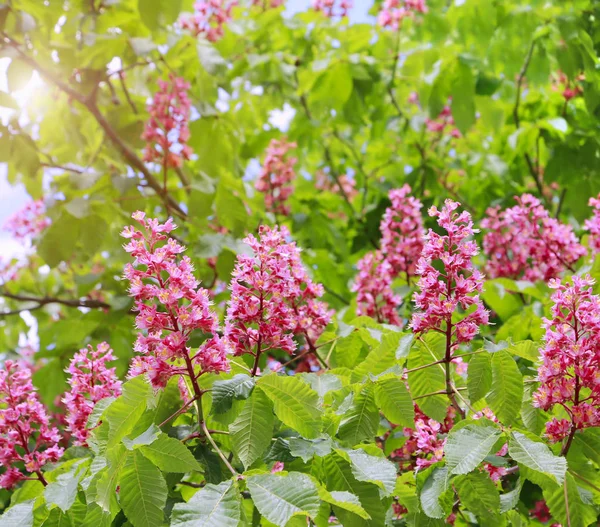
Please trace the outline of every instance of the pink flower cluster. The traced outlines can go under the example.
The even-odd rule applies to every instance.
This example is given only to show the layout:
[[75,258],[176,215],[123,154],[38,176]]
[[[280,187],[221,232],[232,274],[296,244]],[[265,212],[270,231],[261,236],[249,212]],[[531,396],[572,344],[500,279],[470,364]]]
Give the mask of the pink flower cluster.
[[424,14],[428,12],[428,9],[424,0],[384,0],[381,10],[378,16],[378,24],[383,27],[388,27],[394,30],[398,30],[402,23],[403,19],[410,16],[414,16],[414,13],[420,13]]
[[585,230],[589,231],[589,245],[593,256],[600,253],[600,194],[595,198],[590,198],[588,203],[593,209],[593,213],[592,217],[584,222],[584,226]]
[[154,95],[152,103],[148,105],[149,118],[146,123],[142,138],[146,143],[144,154],[144,161],[158,163],[162,166],[168,168],[180,167],[184,160],[189,160],[193,151],[187,143],[190,137],[189,123],[191,104],[187,93],[191,85],[182,78],[170,74],[168,81],[158,80],[159,89]]
[[46,215],[46,208],[42,199],[30,201],[21,209],[8,218],[4,224],[3,229],[9,232],[14,238],[22,240],[30,240],[40,234],[51,224],[51,220]]
[[297,162],[297,159],[288,155],[291,149],[296,148],[296,143],[291,143],[284,140],[277,140],[273,139],[268,146],[263,166],[255,185],[256,189],[265,194],[265,202],[267,210],[276,214],[288,215],[290,211],[287,203],[288,197],[293,193],[293,188],[291,184],[295,177],[294,167]]
[[297,345],[292,336],[302,335],[309,349],[314,349],[314,343],[329,322],[331,315],[326,304],[317,299],[323,295],[323,286],[315,283],[308,277],[300,259],[300,251],[293,242],[286,242],[290,232],[284,227],[272,229],[264,225],[259,228],[259,239],[250,234],[244,241],[253,249],[253,256],[238,254],[231,285],[231,298],[228,304],[225,331],[225,336],[232,344],[237,356],[248,352],[257,358],[268,350],[280,349],[290,353],[295,352]]
[[390,190],[389,195],[392,205],[386,209],[380,227],[382,235],[381,244],[381,250],[386,261],[390,263],[394,276],[404,274],[408,277],[415,275],[417,264],[424,246],[424,230],[421,212],[422,204],[419,200],[411,196],[411,187],[406,184],[402,188]]
[[403,428],[404,435],[407,439],[403,446],[392,454],[393,458],[399,461],[403,470],[408,470],[415,467],[420,468],[425,468],[443,459],[446,435],[454,425],[455,410],[452,406],[448,408],[445,420],[441,423],[429,418],[419,408],[415,403],[415,428]]
[[417,199],[410,196],[411,188],[408,184],[400,188],[391,190],[389,195],[392,205],[386,209],[379,228],[382,233],[381,250],[365,255],[357,264],[359,272],[351,291],[357,292],[357,314],[370,316],[379,321],[397,325],[402,324],[396,308],[402,303],[400,297],[394,294],[391,287],[393,280],[403,274],[409,284],[411,276],[415,276],[417,264],[424,246],[424,228],[420,210],[423,204]]
[[455,123],[452,114],[451,107],[446,104],[436,119],[426,119],[426,127],[429,132],[439,134],[440,136],[444,134],[449,127],[450,129],[449,136],[456,138],[460,137],[461,135],[460,131],[455,127]]
[[[178,258],[186,249],[167,235],[176,227],[170,218],[164,225],[153,219],[146,219],[144,213],[137,211],[132,217],[142,225],[144,233],[131,226],[124,229],[121,236],[131,239],[124,249],[134,257],[134,263],[125,265],[125,276],[130,282],[129,294],[135,299],[136,326],[145,333],[139,333],[133,350],[142,355],[134,358],[129,375],[134,376],[147,373],[154,388],[164,387],[170,378],[175,375],[189,376],[193,383],[202,373],[229,371],[228,348],[225,341],[218,336],[219,324],[216,313],[212,311],[208,292],[200,286],[193,274],[193,267],[188,257]],[[193,355],[187,344],[194,330],[200,330],[210,336]],[[200,367],[200,372],[196,373],[196,366]]]
[[1,403],[0,416],[0,464],[7,469],[0,477],[0,487],[9,488],[27,477],[27,473],[36,474],[39,480],[45,484],[45,479],[40,469],[47,463],[59,461],[64,449],[58,446],[61,437],[57,428],[51,426],[46,409],[40,401],[31,381],[31,371],[22,364],[7,360],[0,372],[0,399]]
[[195,13],[190,16],[181,19],[180,24],[182,28],[188,30],[195,36],[202,36],[211,42],[215,42],[221,39],[224,35],[224,30],[225,24],[231,20],[231,10],[238,4],[237,0],[203,0],[194,5]]
[[[459,207],[458,203],[447,199],[441,211],[434,207],[429,210],[429,215],[438,218],[436,223],[446,231],[447,235],[439,235],[430,229],[418,267],[417,272],[420,276],[419,284],[420,292],[416,292],[414,296],[415,305],[423,311],[412,316],[411,327],[417,333],[436,331],[444,333],[448,339],[458,343],[471,341],[478,332],[480,325],[488,324],[489,312],[485,309],[477,293],[482,291],[483,278],[480,272],[473,267],[472,259],[478,252],[477,244],[469,239],[475,232],[470,214],[465,211],[459,214],[454,211]],[[458,313],[460,308],[466,313],[459,321],[452,323],[453,314]],[[433,266],[434,261],[439,261],[443,267],[443,272]]]
[[312,0],[313,9],[324,14],[328,18],[340,17],[341,18],[347,16],[349,10],[352,8],[353,4],[351,0]]
[[380,323],[386,323],[401,326],[402,322],[397,310],[403,300],[392,291],[393,269],[391,265],[382,255],[380,251],[367,253],[357,264],[358,273],[351,290],[357,293],[357,315],[362,315],[372,317]]
[[[315,189],[337,193],[340,192],[340,188],[333,178],[323,171],[317,171],[315,179]],[[339,180],[344,194],[351,200],[357,195],[356,184],[354,179],[350,179],[346,174],[339,175]]]
[[586,254],[585,248],[579,243],[570,226],[561,223],[550,215],[537,198],[529,194],[514,197],[518,204],[501,212],[498,207],[487,209],[487,216],[482,222],[482,226],[489,231],[485,234],[483,242],[484,253],[488,256],[487,273],[493,278],[503,277],[533,281],[542,280],[547,281],[558,276],[561,272],[567,269],[571,270],[579,258]]
[[[559,70],[552,77],[552,90],[560,92],[565,100],[568,101],[583,94],[583,89],[581,85],[576,82],[571,83],[571,81],[566,74]],[[585,74],[581,74],[576,77],[576,81],[585,81]]]
[[563,284],[557,279],[549,281],[549,286],[555,290],[551,298],[553,302],[550,319],[543,319],[546,332],[544,338],[544,346],[540,351],[543,362],[538,369],[538,379],[541,385],[534,395],[534,405],[546,411],[558,403],[567,412],[569,419],[553,418],[546,426],[546,433],[551,441],[559,441],[581,429],[600,425],[600,298],[592,293],[593,279],[588,275],[581,277],[574,275],[569,282]]
[[70,391],[65,393],[63,401],[67,409],[66,422],[69,430],[75,439],[75,444],[86,446],[90,430],[87,426],[88,419],[95,406],[100,400],[111,397],[118,397],[121,393],[121,383],[116,376],[115,368],[107,368],[106,363],[115,360],[112,350],[106,342],[101,342],[95,351],[91,345],[75,354],[67,370],[70,375],[69,383],[71,387]]

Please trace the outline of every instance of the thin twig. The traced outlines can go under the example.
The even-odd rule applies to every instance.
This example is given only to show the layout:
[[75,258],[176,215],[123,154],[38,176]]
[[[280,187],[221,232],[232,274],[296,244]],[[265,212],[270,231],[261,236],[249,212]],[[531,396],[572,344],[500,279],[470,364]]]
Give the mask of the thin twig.
[[229,469],[233,476],[237,476],[238,474],[236,470],[231,465],[226,457],[212,438],[210,433],[206,426],[206,425],[203,421],[202,426],[205,435],[224,463],[228,469]]
[[179,409],[174,413],[170,416],[165,419],[161,424],[160,422],[159,428],[163,426],[183,413],[187,410],[189,406],[190,406],[199,398],[196,396],[194,396]]
[[36,309],[49,304],[58,304],[70,307],[82,307],[94,309],[96,308],[105,309],[109,309],[111,306],[107,303],[91,299],[63,299],[55,297],[37,297],[26,295],[19,295],[0,290],[0,296],[3,297],[18,301],[27,302],[34,302],[37,304]]

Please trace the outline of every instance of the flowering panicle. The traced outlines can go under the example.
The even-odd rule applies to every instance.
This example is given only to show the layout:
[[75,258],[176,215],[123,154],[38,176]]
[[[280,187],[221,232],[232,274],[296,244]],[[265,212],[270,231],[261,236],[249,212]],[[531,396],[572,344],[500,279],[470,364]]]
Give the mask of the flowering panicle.
[[239,3],[235,0],[204,0],[194,4],[195,11],[192,15],[184,17],[179,21],[182,28],[188,30],[195,36],[202,36],[211,42],[215,42],[221,39],[224,35],[224,30],[225,24],[231,20],[231,15],[232,9]]
[[452,113],[450,106],[446,105],[442,110],[436,119],[426,119],[426,127],[429,132],[439,134],[440,136],[444,134],[449,127],[450,129],[449,136],[456,138],[460,137],[461,135],[460,131],[456,128]]
[[[413,315],[411,327],[417,334],[432,330],[444,333],[452,343],[470,342],[478,332],[480,324],[488,324],[489,314],[485,309],[477,293],[482,292],[483,278],[480,272],[473,267],[472,258],[479,252],[476,243],[467,239],[475,233],[470,214],[465,211],[459,214],[454,212],[460,204],[447,199],[442,210],[432,207],[429,212],[430,216],[437,217],[438,225],[446,231],[447,235],[440,235],[430,230],[427,236],[422,256],[418,265],[417,272],[420,276],[419,284],[420,292],[416,292],[414,296],[415,305],[423,311]],[[451,317],[459,308],[468,313],[460,320],[453,322]],[[438,271],[432,263],[438,259],[443,267],[443,272]]]
[[31,381],[31,371],[22,364],[7,360],[0,372],[0,399],[1,403],[0,416],[0,463],[6,470],[0,477],[0,487],[9,488],[34,473],[42,483],[47,484],[41,470],[46,463],[59,461],[64,449],[58,446],[61,437],[57,428],[51,426],[46,408],[40,401]]
[[357,264],[358,274],[350,291],[357,292],[357,315],[362,315],[372,317],[380,323],[386,323],[401,326],[402,321],[397,311],[402,302],[401,298],[392,291],[393,269],[391,264],[384,259],[380,251],[367,253]]
[[525,194],[515,198],[518,204],[501,212],[498,207],[488,209],[487,216],[482,222],[482,227],[488,230],[483,241],[484,253],[488,256],[487,273],[493,278],[502,277],[534,281],[541,280],[547,281],[558,276],[565,269],[573,270],[573,266],[586,252],[585,248],[579,243],[570,226],[561,223],[550,215],[537,198],[529,194]]
[[393,204],[386,209],[380,227],[382,235],[381,244],[381,250],[386,261],[390,263],[394,277],[403,274],[408,278],[415,275],[417,264],[424,246],[424,231],[421,213],[422,203],[417,199],[411,196],[411,187],[406,184],[402,188],[390,190],[389,197]]
[[[323,171],[317,171],[315,178],[315,189],[336,193],[340,193],[340,187],[329,174]],[[352,200],[358,193],[355,180],[350,178],[345,173],[337,177],[342,188],[343,193],[347,196],[349,200]]]
[[400,27],[404,18],[412,16],[416,13],[426,14],[428,11],[425,0],[384,0],[382,7],[377,20],[379,25],[383,27],[388,27],[394,30],[398,30]]
[[593,209],[593,214],[591,218],[585,220],[584,225],[585,230],[589,231],[589,245],[593,255],[600,253],[600,194],[595,198],[590,198],[588,203]]
[[560,70],[551,76],[552,84],[552,90],[555,91],[560,92],[566,102],[574,98],[583,94],[583,88],[580,82],[585,80],[585,74],[581,74],[576,77],[575,81],[572,82],[566,74]]
[[[121,236],[131,239],[124,249],[134,257],[134,264],[125,266],[125,276],[130,282],[130,294],[135,300],[136,326],[145,333],[139,333],[133,350],[142,355],[135,357],[130,370],[130,376],[147,373],[154,387],[164,387],[173,375],[187,375],[194,384],[200,375],[207,372],[223,372],[229,370],[227,344],[218,334],[219,325],[216,313],[212,311],[208,293],[193,276],[193,267],[188,256],[178,257],[186,249],[167,235],[176,227],[170,219],[162,225],[155,219],[145,219],[145,213],[137,211],[132,217],[143,226],[144,233],[131,226],[124,229]],[[193,355],[187,344],[194,330],[199,330],[210,336]],[[195,372],[196,365],[200,368],[200,373]]]
[[232,344],[236,355],[250,353],[256,357],[256,366],[261,353],[279,348],[292,354],[297,346],[293,335],[302,335],[309,349],[314,350],[314,343],[329,322],[331,313],[325,304],[317,299],[323,294],[322,286],[311,281],[301,263],[299,250],[293,242],[286,242],[289,232],[285,227],[271,229],[264,225],[259,228],[259,239],[250,234],[244,241],[253,249],[253,256],[238,254],[231,285],[231,298],[228,304],[225,331],[225,336]]
[[291,184],[295,177],[294,167],[297,162],[297,158],[289,156],[290,149],[296,148],[296,143],[291,143],[284,140],[277,140],[273,139],[268,146],[263,166],[255,185],[256,189],[265,194],[265,202],[267,210],[276,214],[288,215],[290,211],[286,201],[293,192],[293,188]]
[[98,401],[111,397],[118,397],[121,393],[121,383],[116,376],[115,368],[107,368],[106,363],[115,360],[112,350],[106,342],[101,342],[94,351],[91,345],[75,354],[67,370],[70,375],[69,383],[71,387],[70,391],[65,393],[63,401],[67,409],[66,422],[69,430],[75,439],[75,444],[86,446],[90,431],[87,427],[88,419]]
[[183,161],[191,158],[192,150],[187,143],[190,137],[189,123],[191,104],[187,93],[191,85],[182,78],[170,74],[168,81],[158,80],[159,89],[154,95],[152,103],[148,107],[149,117],[141,138],[147,142],[144,152],[144,161],[157,163],[167,168],[176,168],[181,166]]
[[3,225],[3,229],[10,233],[16,239],[28,241],[40,234],[51,224],[51,220],[46,215],[46,207],[42,199],[30,201],[22,208],[7,219]]
[[420,409],[415,403],[415,429],[406,427],[402,430],[407,439],[403,446],[392,454],[392,458],[398,461],[403,470],[411,470],[416,467],[425,468],[443,459],[446,436],[453,426],[456,413],[453,407],[448,408],[445,420],[441,423],[427,417]]
[[600,425],[600,298],[592,293],[593,279],[588,275],[581,277],[574,275],[569,282],[563,284],[557,279],[550,281],[549,286],[556,291],[552,295],[553,304],[550,319],[543,319],[545,329],[544,346],[541,350],[542,363],[538,369],[538,379],[541,384],[539,388],[534,394],[534,405],[546,411],[558,403],[566,412],[569,419],[553,418],[546,426],[546,433],[551,440],[556,442],[568,437],[563,454],[567,451],[573,436],[577,430]]
[[331,18],[338,17],[342,18],[346,16],[353,5],[352,0],[312,0],[312,5],[315,10],[323,13],[326,17]]

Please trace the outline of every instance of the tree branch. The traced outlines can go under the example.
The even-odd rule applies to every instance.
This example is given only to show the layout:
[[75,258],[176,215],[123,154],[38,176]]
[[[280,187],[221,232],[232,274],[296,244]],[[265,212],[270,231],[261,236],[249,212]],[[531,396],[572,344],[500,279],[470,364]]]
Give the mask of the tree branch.
[[[55,297],[37,297],[25,295],[21,295],[13,294],[9,292],[0,290],[0,296],[14,300],[25,302],[33,302],[38,305],[34,307],[26,310],[37,309],[49,304],[58,304],[70,307],[82,307],[94,309],[109,309],[111,306],[107,303],[91,299],[86,299],[82,300],[78,299],[63,299]],[[7,313],[1,313],[4,315],[13,314],[16,312],[9,312]]]

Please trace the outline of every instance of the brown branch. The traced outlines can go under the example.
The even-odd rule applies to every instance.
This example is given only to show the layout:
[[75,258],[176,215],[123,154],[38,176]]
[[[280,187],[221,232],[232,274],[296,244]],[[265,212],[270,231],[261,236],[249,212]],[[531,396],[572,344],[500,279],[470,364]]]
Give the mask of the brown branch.
[[110,304],[96,300],[90,299],[65,299],[54,297],[37,297],[25,295],[19,295],[0,290],[0,296],[14,300],[25,302],[34,302],[38,305],[34,308],[30,308],[29,310],[39,308],[49,304],[58,304],[70,307],[78,307],[107,309],[111,308]]
[[2,31],[1,34],[7,44],[11,46],[19,55],[20,59],[37,71],[44,78],[71,98],[87,108],[110,140],[130,166],[140,172],[148,184],[162,200],[167,208],[171,209],[180,217],[185,219],[186,215],[177,202],[167,193],[163,189],[161,185],[144,163],[136,154],[121,138],[99,109],[94,96],[87,96],[72,88],[53,73],[49,71],[21,49],[21,45]]

